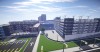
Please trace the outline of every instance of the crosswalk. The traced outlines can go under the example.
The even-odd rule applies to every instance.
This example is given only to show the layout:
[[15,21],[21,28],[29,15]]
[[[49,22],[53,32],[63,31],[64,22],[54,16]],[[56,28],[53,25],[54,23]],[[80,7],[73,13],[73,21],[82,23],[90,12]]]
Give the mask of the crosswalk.
[[20,48],[16,48],[18,49],[12,49],[4,50],[0,50],[0,52],[19,52]]
[[12,44],[16,43],[15,44],[21,43],[25,43],[27,41],[25,40],[18,40],[14,42],[0,42],[0,45],[5,45]]
[[[27,41],[25,40],[17,40],[13,42],[0,42],[0,47],[5,46],[11,44],[9,45],[16,44],[25,43]],[[19,52],[20,48],[16,48],[14,49],[2,50],[0,50],[0,52]]]
[[[1,48],[2,48],[2,49],[0,49],[0,51],[1,52],[19,52],[21,48],[22,47],[17,48],[19,47],[11,48],[6,48],[8,49],[4,48],[1,47],[5,47],[9,45],[9,46],[14,45],[20,45],[22,42],[22,44],[26,43],[27,39],[19,39],[21,40],[17,40],[12,42],[5,41],[7,42],[1,41],[0,42],[0,48]],[[35,44],[33,42],[30,44]]]

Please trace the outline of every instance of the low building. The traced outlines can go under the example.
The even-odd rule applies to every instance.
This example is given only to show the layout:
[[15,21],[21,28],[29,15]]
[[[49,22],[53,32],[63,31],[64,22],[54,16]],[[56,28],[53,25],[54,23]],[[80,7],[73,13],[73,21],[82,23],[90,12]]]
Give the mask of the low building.
[[12,36],[19,37],[29,37],[38,36],[40,29],[40,23],[35,24],[34,26],[30,27],[28,32],[23,32],[13,33]]
[[48,23],[43,23],[39,25],[41,26],[40,27],[45,29],[46,30],[53,30],[54,28],[54,24]]
[[0,25],[0,38],[5,38],[3,37],[10,36],[11,35],[9,27],[9,25],[3,24],[5,25]]
[[30,32],[35,32],[39,33],[40,29],[40,23],[35,24],[34,26],[30,27]]
[[30,27],[32,27],[37,23],[39,22],[35,20],[26,20],[28,21],[24,20],[26,21],[17,21],[9,22],[10,26],[10,30],[13,35],[13,33],[24,32],[30,32]]

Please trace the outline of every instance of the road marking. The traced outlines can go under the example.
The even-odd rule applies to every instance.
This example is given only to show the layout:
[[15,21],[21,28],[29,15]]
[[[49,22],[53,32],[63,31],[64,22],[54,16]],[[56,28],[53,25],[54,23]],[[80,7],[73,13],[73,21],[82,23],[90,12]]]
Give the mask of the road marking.
[[18,40],[16,43],[18,44]]
[[5,52],[7,50],[2,51]]
[[0,52],[2,52],[2,50],[0,50]]
[[3,42],[2,45],[5,45]]
[[7,52],[9,52],[11,50],[9,49]]
[[[29,43],[32,39],[31,37],[27,45],[23,51],[25,51],[25,50]],[[23,41],[26,43],[28,40],[28,39]]]
[[20,43],[23,43],[23,41],[20,41]]
[[13,52],[15,50],[13,49],[10,51]]
[[33,42],[31,42],[30,45],[31,46],[35,43]]
[[8,42],[6,42],[6,45],[8,45]]
[[18,47],[17,49],[14,51],[18,51]]

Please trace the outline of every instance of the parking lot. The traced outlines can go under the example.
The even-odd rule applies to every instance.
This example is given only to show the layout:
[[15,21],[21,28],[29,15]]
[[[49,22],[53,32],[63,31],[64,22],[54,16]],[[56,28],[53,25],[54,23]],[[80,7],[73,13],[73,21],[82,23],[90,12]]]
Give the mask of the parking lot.
[[11,52],[20,51],[21,48],[25,43],[27,39],[19,39],[21,40],[16,40],[12,42],[5,41],[6,42],[1,41],[3,42],[0,42],[0,52]]
[[0,41],[0,52],[29,52],[27,51],[32,52],[35,42],[37,37],[31,37],[29,38],[23,38],[11,39],[7,41]]

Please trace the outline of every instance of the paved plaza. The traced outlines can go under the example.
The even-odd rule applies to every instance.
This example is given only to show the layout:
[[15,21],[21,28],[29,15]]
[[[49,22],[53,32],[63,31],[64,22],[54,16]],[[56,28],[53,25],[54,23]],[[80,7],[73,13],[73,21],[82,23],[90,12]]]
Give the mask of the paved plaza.
[[54,30],[45,30],[45,34],[48,34],[48,38],[59,41],[64,41],[62,37]]

